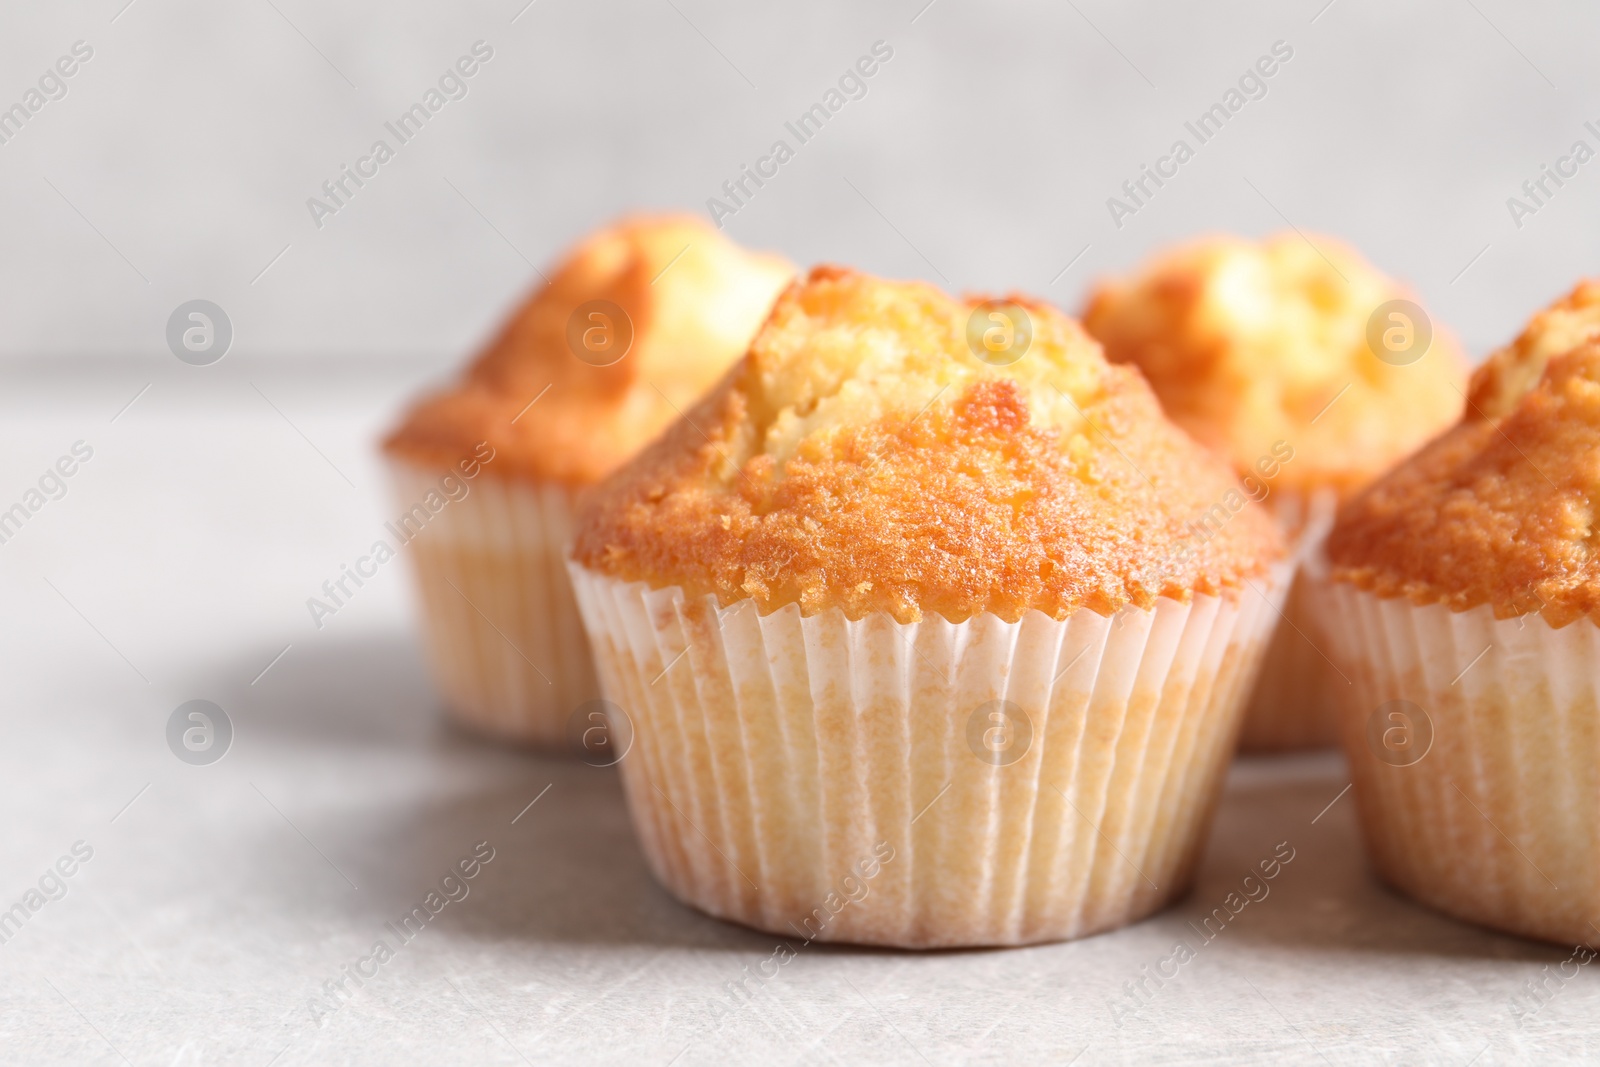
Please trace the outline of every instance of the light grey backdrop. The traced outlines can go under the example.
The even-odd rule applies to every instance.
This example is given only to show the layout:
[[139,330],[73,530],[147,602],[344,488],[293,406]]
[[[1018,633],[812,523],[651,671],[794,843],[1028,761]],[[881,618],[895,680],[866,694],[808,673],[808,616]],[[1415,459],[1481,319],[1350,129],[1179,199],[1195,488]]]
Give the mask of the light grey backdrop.
[[[1583,121],[1600,117],[1600,75],[1590,68],[1599,14],[1589,5],[1456,0],[1398,5],[1369,0],[1213,4],[935,0],[739,4],[694,0],[474,0],[451,3],[284,0],[70,0],[8,7],[0,17],[0,108],[12,105],[79,39],[95,54],[11,141],[1,145],[0,354],[164,356],[164,321],[178,303],[201,296],[223,305],[236,325],[234,356],[402,356],[448,364],[481,338],[548,260],[582,232],[631,207],[694,209],[787,133],[783,130],[878,39],[894,57],[726,226],[739,241],[781,249],[802,263],[830,260],[965,288],[1034,290],[1074,310],[1095,274],[1125,269],[1165,242],[1211,228],[1259,234],[1293,226],[1342,235],[1418,290],[1479,356],[1596,261],[1589,235],[1600,220],[1600,162],[1587,165],[1518,229],[1505,201],[1581,138],[1600,148]],[[1294,56],[1137,216],[1114,227],[1105,202],[1280,39]],[[386,133],[384,128],[480,39],[494,58],[320,230],[305,201]]]

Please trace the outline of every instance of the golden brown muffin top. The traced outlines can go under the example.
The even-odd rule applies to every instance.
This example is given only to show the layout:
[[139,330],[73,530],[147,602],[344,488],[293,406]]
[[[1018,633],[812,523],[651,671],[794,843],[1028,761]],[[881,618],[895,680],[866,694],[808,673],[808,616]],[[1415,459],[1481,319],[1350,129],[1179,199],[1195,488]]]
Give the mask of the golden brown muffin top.
[[[1169,250],[1128,280],[1100,284],[1087,306],[1083,323],[1113,361],[1134,363],[1144,371],[1172,419],[1245,473],[1282,441],[1294,451],[1275,485],[1307,493],[1326,487],[1347,496],[1444,429],[1460,412],[1467,369],[1456,342],[1434,322],[1430,344],[1418,359],[1422,325],[1407,308],[1387,308],[1373,319],[1383,304],[1409,298],[1406,291],[1336,240],[1317,235],[1314,246],[1297,234],[1282,234],[1258,243],[1222,235]],[[1369,346],[1370,335],[1381,345],[1396,326],[1383,360]],[[1413,328],[1408,341],[1404,322],[1388,318],[1389,310],[1404,313]]]
[[606,476],[656,437],[709,388],[743,352],[794,270],[783,258],[744,251],[702,221],[688,216],[629,218],[589,236],[566,256],[548,282],[517,310],[495,340],[451,387],[420,400],[384,444],[389,453],[417,462],[446,466],[472,453],[477,442],[488,441],[497,455],[487,471],[502,477],[529,477],[585,486]]
[[1488,603],[1500,619],[1536,611],[1556,627],[1586,615],[1600,622],[1600,559],[1594,542],[1600,493],[1600,341],[1590,340],[1569,352],[1549,359],[1536,383],[1519,397],[1498,396],[1509,408],[1503,416],[1485,418],[1469,411],[1459,424],[1343,508],[1327,545],[1334,577],[1385,597],[1404,596],[1419,604],[1440,602],[1456,612]]
[[837,606],[853,619],[881,610],[906,623],[934,612],[956,622],[986,610],[1011,621],[1033,608],[1060,619],[1082,606],[1106,615],[1130,603],[1147,609],[1160,595],[1186,600],[1195,592],[1232,595],[1283,553],[1278,533],[1264,510],[1249,506],[1231,473],[1166,419],[1138,371],[1110,365],[1079,325],[1048,305],[1015,296],[993,304],[953,299],[928,284],[883,281],[840,268],[821,267],[783,294],[746,356],[711,395],[638,459],[596,489],[579,520],[574,557],[583,565],[621,579],[717,596],[722,604],[752,598],[763,613],[793,602],[808,615]]
[[1600,335],[1600,281],[1585,279],[1567,295],[1534,315],[1520,335],[1511,343],[1495,351],[1473,374],[1466,417],[1500,418],[1510,413],[1520,399],[1537,384],[1551,358],[1572,350],[1585,341]]

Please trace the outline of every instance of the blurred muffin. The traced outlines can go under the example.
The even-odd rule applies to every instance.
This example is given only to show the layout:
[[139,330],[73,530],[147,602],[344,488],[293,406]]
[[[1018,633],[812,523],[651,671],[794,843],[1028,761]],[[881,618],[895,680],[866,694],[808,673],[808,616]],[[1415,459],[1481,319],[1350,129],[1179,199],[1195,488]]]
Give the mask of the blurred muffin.
[[1600,945],[1600,845],[1592,823],[1600,790],[1600,560],[1593,546],[1594,512],[1600,489],[1600,341],[1590,283],[1534,319],[1519,341],[1497,353],[1473,378],[1473,404],[1460,423],[1344,508],[1327,543],[1333,583],[1327,592],[1330,650],[1353,684],[1341,697],[1341,725],[1368,847],[1379,873],[1399,889],[1452,915],[1513,932],[1568,944]]
[[[1401,287],[1336,240],[1318,236],[1314,247],[1297,234],[1283,234],[1258,243],[1230,237],[1209,238],[1165,253],[1130,280],[1103,284],[1090,300],[1083,323],[1113,361],[1139,365],[1174,421],[1232,463],[1255,501],[1267,504],[1294,540],[1300,570],[1245,719],[1240,745],[1247,750],[1277,750],[1333,744],[1336,734],[1331,689],[1345,683],[1329,671],[1310,601],[1313,586],[1326,573],[1319,546],[1336,505],[1449,425],[1461,409],[1466,366],[1454,341],[1434,327]],[[1199,530],[1211,529],[1215,520],[1200,515]]]
[[1245,510],[1213,539],[1197,544],[1184,527],[1189,516],[1218,500],[1245,503],[1233,475],[1168,422],[1138,372],[1110,365],[1076,323],[1039,302],[955,300],[922,283],[894,283],[824,266],[783,295],[743,361],[686,419],[593,493],[579,519],[571,572],[613,714],[630,727],[634,751],[621,765],[633,819],[654,874],[677,896],[712,914],[789,936],[911,947],[1016,944],[1080,936],[1142,918],[1188,887],[1285,577],[1281,538],[1266,514]]
[[585,238],[521,307],[458,382],[417,402],[383,444],[393,464],[402,514],[389,529],[413,549],[430,657],[448,707],[462,722],[491,734],[549,746],[567,744],[569,716],[599,691],[563,564],[575,495],[625,462],[713,385],[743,352],[793,270],[779,257],[746,253],[699,220],[685,217],[630,218]]

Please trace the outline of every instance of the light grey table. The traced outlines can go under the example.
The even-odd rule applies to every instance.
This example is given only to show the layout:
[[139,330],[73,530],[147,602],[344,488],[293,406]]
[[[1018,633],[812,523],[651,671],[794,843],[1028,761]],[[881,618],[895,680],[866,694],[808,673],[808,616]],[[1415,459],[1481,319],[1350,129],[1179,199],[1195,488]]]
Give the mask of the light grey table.
[[[492,747],[441,727],[414,635],[408,574],[391,564],[319,632],[303,602],[372,538],[389,509],[370,441],[420,372],[230,360],[204,369],[157,361],[8,374],[0,398],[0,503],[8,504],[79,439],[95,454],[0,551],[0,604],[5,604],[0,762],[0,908],[10,908],[80,841],[94,854],[0,948],[0,1060],[13,1063],[274,1064],[429,1062],[654,1064],[1274,1062],[1482,1064],[1593,1059],[1600,988],[1587,968],[1530,1017],[1526,986],[1568,956],[1562,949],[1494,935],[1431,914],[1378,886],[1365,869],[1348,794],[1341,760],[1332,754],[1236,764],[1194,895],[1149,922],[1082,942],[1017,950],[918,954],[813,946],[733,1012],[725,987],[772,950],[773,938],[715,921],[677,904],[651,880],[631,836],[615,772]],[[427,927],[344,999],[327,994],[449,870],[485,840],[494,856]],[[199,697],[223,706],[236,730],[228,755],[210,766],[186,766],[169,751],[163,731],[174,708]],[[1192,930],[1281,841],[1296,855],[1260,900],[1204,945]],[[1138,1004],[1126,992],[1185,937],[1197,955]]]

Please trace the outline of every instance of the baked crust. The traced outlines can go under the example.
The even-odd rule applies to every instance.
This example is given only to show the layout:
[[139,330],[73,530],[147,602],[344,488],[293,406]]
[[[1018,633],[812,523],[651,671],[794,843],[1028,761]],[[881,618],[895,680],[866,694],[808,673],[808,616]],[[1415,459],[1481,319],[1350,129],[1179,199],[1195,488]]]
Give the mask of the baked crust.
[[1550,359],[1572,350],[1587,340],[1600,336],[1600,281],[1585,278],[1568,294],[1534,315],[1520,335],[1511,343],[1493,352],[1472,375],[1467,418],[1499,419],[1510,413],[1525,394],[1537,386]]
[[808,615],[837,606],[853,619],[881,610],[906,623],[932,612],[956,622],[986,610],[1010,621],[1032,608],[1059,619],[1083,606],[1106,615],[1130,603],[1147,609],[1162,595],[1185,601],[1195,592],[1233,595],[1283,553],[1278,533],[1264,509],[1250,506],[1229,470],[1165,419],[1138,371],[1110,365],[1078,324],[1047,305],[1013,295],[1003,305],[1026,313],[1033,335],[1025,356],[1003,368],[978,358],[968,344],[969,319],[980,300],[955,300],[927,284],[886,282],[841,268],[821,267],[783,294],[747,356],[687,418],[591,495],[578,523],[575,560],[612,577],[716,595],[723,604],[752,598],[763,613],[794,602]]
[[[1334,580],[1348,581],[1381,597],[1405,596],[1417,604],[1441,603],[1458,612],[1487,602],[1499,619],[1537,611],[1555,627],[1587,615],[1600,622],[1600,562],[1594,548],[1596,505],[1600,500],[1600,341],[1592,340],[1547,361],[1536,384],[1518,397],[1497,390],[1485,394],[1485,414],[1510,404],[1503,417],[1485,417],[1471,411],[1452,429],[1343,508],[1327,545]],[[1489,372],[1502,387],[1508,381],[1503,368]]]
[[[686,215],[629,218],[589,236],[569,253],[548,281],[514,313],[501,332],[455,384],[419,400],[384,444],[388,453],[426,465],[445,466],[473,453],[476,444],[486,440],[496,452],[485,473],[586,485],[607,476],[670,425],[741,356],[794,269],[782,257],[746,252],[698,219]],[[581,304],[606,300],[623,309],[632,325],[633,341],[625,356],[605,367],[578,358],[568,340],[569,321]]]
[[1088,304],[1083,323],[1115,362],[1134,363],[1145,372],[1170,418],[1245,473],[1279,441],[1295,450],[1275,486],[1307,493],[1329,487],[1345,498],[1443,430],[1460,413],[1467,367],[1455,340],[1434,322],[1430,348],[1418,360],[1398,367],[1377,358],[1367,342],[1369,320],[1382,303],[1411,295],[1337,240],[1315,235],[1315,248],[1298,234],[1282,234],[1256,243],[1229,236],[1210,237],[1163,253],[1130,279],[1100,284]]

